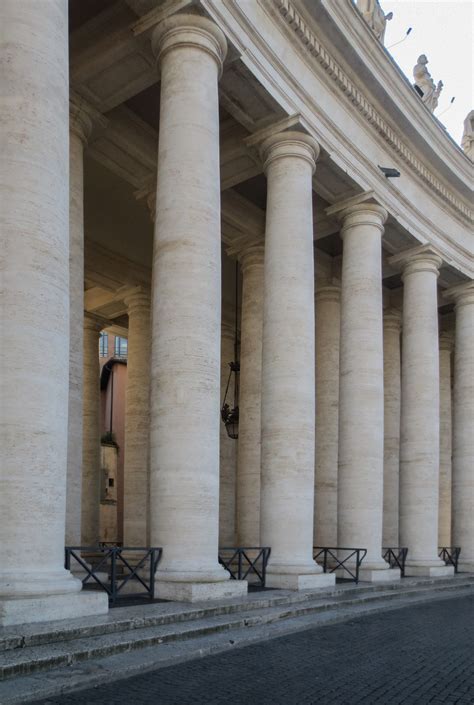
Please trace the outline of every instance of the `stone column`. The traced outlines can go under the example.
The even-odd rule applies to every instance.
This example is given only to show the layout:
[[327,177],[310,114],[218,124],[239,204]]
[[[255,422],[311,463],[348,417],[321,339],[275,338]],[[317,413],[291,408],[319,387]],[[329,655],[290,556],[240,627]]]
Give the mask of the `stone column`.
[[461,547],[459,569],[463,571],[474,571],[474,360],[474,283],[470,282],[451,290],[451,296],[455,301],[456,320],[454,358],[454,393],[452,483],[452,545]]
[[315,493],[314,546],[337,547],[337,488],[338,466],[338,424],[339,402],[339,354],[340,332],[340,286],[329,285],[320,287],[316,290],[315,299],[316,353],[315,377],[316,381]]
[[314,469],[315,449],[314,300],[312,178],[319,149],[317,144],[310,136],[297,132],[273,134],[263,142],[261,149],[267,181],[267,200],[265,246],[262,382],[262,411],[261,540],[263,545],[272,547],[267,572],[267,586],[288,589],[314,588],[334,583],[334,575],[324,574],[313,558]]
[[381,238],[387,213],[380,205],[368,202],[359,202],[352,200],[348,203],[334,206],[327,210],[342,220],[341,236],[343,241],[340,360],[338,498],[338,546],[366,548],[367,554],[362,565],[361,579],[376,582],[400,579],[399,570],[391,570],[382,557],[383,487],[384,398],[383,383],[383,316],[381,254]]
[[244,546],[260,546],[260,484],[261,462],[261,391],[263,312],[264,252],[264,245],[253,245],[241,252],[239,258],[241,263],[243,280],[242,294],[239,419],[238,459],[237,470],[237,544]]
[[451,332],[446,331],[440,334],[439,343],[440,402],[440,449],[439,472],[439,500],[438,523],[438,547],[451,546],[451,517],[452,495],[451,489],[452,479],[452,415],[451,392],[451,360],[453,348],[453,336]]
[[83,338],[84,342],[83,351],[83,455],[82,482],[81,529],[82,546],[97,546],[99,540],[100,518],[101,457],[100,436],[100,375],[99,352],[99,335],[105,324],[101,319],[91,314],[84,313],[84,325]]
[[64,569],[67,445],[69,331],[69,233],[68,210],[69,193],[68,160],[69,120],[67,3],[58,1],[21,3],[16,0],[5,0],[0,3],[0,50],[6,61],[2,76],[3,105],[0,126],[0,227],[2,234],[2,285],[0,367],[0,422],[3,463],[0,480],[0,625],[74,617],[108,611],[106,594],[79,593],[82,584]]
[[442,259],[427,247],[422,247],[391,257],[390,263],[402,265],[404,287],[403,306],[401,430],[400,465],[400,544],[409,548],[405,573],[413,576],[426,575],[431,576],[451,574],[453,569],[439,559],[437,550],[438,532],[439,452],[439,366],[437,292],[437,279]]
[[218,563],[219,451],[221,284],[218,80],[226,50],[226,38],[214,23],[204,17],[181,14],[167,19],[153,30],[152,46],[161,67],[161,88],[158,167],[153,274],[153,296],[150,449],[151,495],[150,504],[152,545],[163,546],[163,557],[157,572],[156,593],[158,597],[188,601],[241,594],[247,587],[245,582],[229,581],[229,575]]
[[137,287],[125,294],[124,300],[128,310],[129,327],[128,332],[127,376],[126,397],[125,428],[124,483],[124,546],[149,546],[148,516],[149,512],[149,430],[150,358],[151,336],[150,313],[150,293],[141,287]]
[[70,179],[69,198],[69,324],[70,334],[69,367],[68,430],[67,465],[66,524],[66,545],[73,545],[77,546],[81,544],[81,518],[83,431],[82,425],[83,355],[84,280],[84,192],[83,153],[92,129],[93,123],[104,123],[102,116],[78,96],[73,94],[70,99],[69,136],[69,175]]
[[400,352],[401,312],[395,309],[386,309],[383,316],[383,346],[384,368],[384,477],[382,545],[388,547],[399,547],[399,474],[400,452],[400,415],[401,393],[401,357]]
[[[220,470],[219,493],[219,547],[230,547],[235,545],[235,525],[236,489],[237,440],[229,438],[225,426],[221,420],[220,427],[220,461],[219,466]],[[235,331],[233,326],[223,322],[221,330],[221,366],[220,401],[222,406],[230,372],[229,363],[235,359]],[[232,377],[228,392],[228,403],[233,404],[233,389],[234,374]]]

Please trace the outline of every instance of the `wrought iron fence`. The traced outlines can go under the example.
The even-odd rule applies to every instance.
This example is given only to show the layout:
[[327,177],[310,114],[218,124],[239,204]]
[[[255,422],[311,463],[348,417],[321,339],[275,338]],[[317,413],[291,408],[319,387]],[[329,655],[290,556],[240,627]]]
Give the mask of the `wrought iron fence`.
[[[322,557],[322,565],[324,572],[334,573],[337,569],[343,573],[336,576],[342,580],[349,580],[358,583],[360,567],[367,553],[367,549],[361,548],[329,547],[313,547],[313,558],[321,564],[321,555]],[[343,552],[347,552],[347,555],[340,557]]]
[[[133,597],[147,597],[154,600],[154,581],[156,569],[162,554],[162,548],[125,547],[100,545],[93,547],[65,546],[65,568],[71,571],[71,565],[78,564],[86,575],[82,580],[83,586],[87,588],[97,587],[103,590],[108,594],[110,602],[113,606],[119,597],[130,597],[130,593],[124,593],[125,586],[135,584],[143,587],[143,592],[133,592]],[[132,562],[131,556],[136,556],[137,560]]]
[[271,550],[269,547],[225,547],[219,549],[218,559],[220,564],[230,573],[231,579],[248,581],[249,586],[265,587],[266,569]]
[[461,551],[461,547],[438,547],[439,557],[448,565],[454,565],[454,572],[457,573],[458,571],[458,564],[459,556]]
[[384,560],[390,565],[390,568],[399,568],[400,570],[401,577],[405,577],[405,566],[408,548],[404,547],[382,547],[383,556]]

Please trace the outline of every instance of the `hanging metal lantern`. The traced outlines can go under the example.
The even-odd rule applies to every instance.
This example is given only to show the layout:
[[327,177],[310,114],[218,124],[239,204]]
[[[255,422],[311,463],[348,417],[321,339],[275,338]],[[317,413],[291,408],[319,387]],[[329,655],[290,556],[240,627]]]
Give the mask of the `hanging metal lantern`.
[[[234,361],[229,363],[230,370],[221,411],[221,419],[225,425],[228,437],[235,440],[238,439],[239,419],[239,408],[238,404],[239,394],[239,375],[240,371],[239,352],[238,325],[238,263],[236,263],[235,282],[235,326],[234,349]],[[228,400],[229,388],[233,390],[233,394],[232,407]],[[232,377],[233,375],[233,385],[231,385]]]

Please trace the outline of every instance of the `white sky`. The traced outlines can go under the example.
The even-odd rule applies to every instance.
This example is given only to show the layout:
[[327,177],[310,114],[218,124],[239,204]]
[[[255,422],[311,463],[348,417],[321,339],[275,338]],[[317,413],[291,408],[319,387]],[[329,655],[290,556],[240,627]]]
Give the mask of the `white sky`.
[[[474,0],[381,0],[381,5],[386,14],[393,10],[394,18],[388,22],[385,37],[385,46],[412,84],[413,82],[413,68],[419,55],[424,53],[429,60],[428,68],[435,82],[442,80],[444,85],[435,114],[445,126],[452,137],[460,144],[463,130],[463,122],[469,111],[474,108]],[[409,26],[413,30],[404,42],[390,49],[391,45],[403,38]],[[456,100],[445,114],[440,114],[448,107],[453,96]]]

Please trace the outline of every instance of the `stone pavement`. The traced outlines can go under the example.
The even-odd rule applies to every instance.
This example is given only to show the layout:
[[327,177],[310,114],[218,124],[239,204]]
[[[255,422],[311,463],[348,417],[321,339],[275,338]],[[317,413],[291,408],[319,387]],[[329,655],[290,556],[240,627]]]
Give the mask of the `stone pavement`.
[[359,618],[290,635],[255,645],[148,673],[115,683],[41,701],[35,705],[115,705],[119,703],[130,703],[134,705],[219,705],[227,703],[238,705],[346,705],[381,703],[385,705],[452,705],[472,705],[474,701],[474,597],[470,596],[443,600]]

